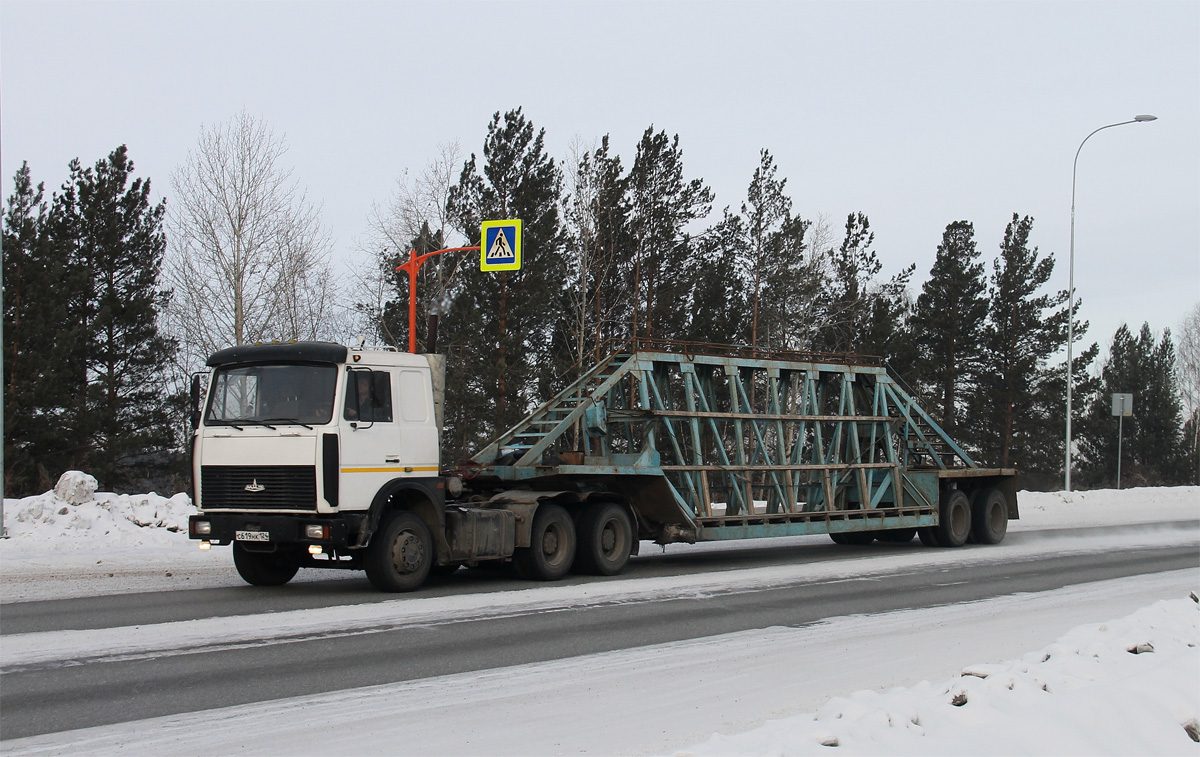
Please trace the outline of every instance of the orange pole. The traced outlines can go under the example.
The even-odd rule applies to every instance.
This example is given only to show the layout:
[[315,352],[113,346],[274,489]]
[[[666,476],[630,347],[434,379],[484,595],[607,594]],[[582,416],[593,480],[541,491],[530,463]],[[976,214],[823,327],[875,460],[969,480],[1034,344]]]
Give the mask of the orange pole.
[[415,250],[410,251],[408,261],[395,267],[395,271],[403,270],[408,274],[409,280],[409,353],[416,353],[416,287],[417,275],[422,264],[430,258],[447,252],[478,251],[480,246],[441,249],[418,256]]

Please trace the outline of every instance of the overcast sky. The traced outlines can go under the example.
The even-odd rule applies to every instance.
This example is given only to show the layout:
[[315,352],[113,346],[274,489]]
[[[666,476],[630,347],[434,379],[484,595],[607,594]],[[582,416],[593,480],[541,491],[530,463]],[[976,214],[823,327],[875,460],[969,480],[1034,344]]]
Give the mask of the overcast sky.
[[69,2],[1,0],[0,5],[0,160],[5,198],[21,161],[29,160],[35,180],[57,188],[74,156],[89,165],[126,143],[137,168],[170,203],[170,175],[193,148],[202,125],[216,126],[244,109],[287,137],[295,175],[317,203],[346,266],[367,265],[360,251],[372,202],[385,203],[405,169],[419,172],[436,156],[438,144],[458,141],[465,153],[480,152],[490,115],[520,106],[545,135],[552,156],[566,158],[572,139],[595,140],[607,133],[628,164],[647,125],[680,135],[687,178],[703,178],[717,193],[715,212],[740,205],[762,147],[772,151],[801,217],[829,215],[839,230],[848,212],[868,214],[886,274],[916,262],[915,292],[926,277],[945,225],[970,220],[989,266],[1013,212],[1034,216],[1033,243],[1058,259],[1053,288],[1066,289],[1073,160],[1081,141],[1095,128],[1148,112],[1160,120],[1105,130],[1090,139],[1079,157],[1076,224],[1076,283],[1094,339],[1105,349],[1120,322],[1173,328],[1200,299],[1200,2],[435,2]]

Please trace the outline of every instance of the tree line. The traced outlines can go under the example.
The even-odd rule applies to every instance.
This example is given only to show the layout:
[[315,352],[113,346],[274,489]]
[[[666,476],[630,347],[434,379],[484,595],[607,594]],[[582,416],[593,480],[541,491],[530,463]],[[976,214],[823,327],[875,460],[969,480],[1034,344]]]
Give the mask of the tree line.
[[[482,273],[471,255],[442,255],[423,266],[419,287],[418,341],[428,346],[430,324],[437,322],[437,349],[448,357],[444,458],[449,464],[477,449],[619,345],[635,338],[740,345],[763,349],[881,356],[967,451],[983,464],[1019,467],[1026,487],[1052,488],[1063,478],[1066,368],[1054,360],[1067,343],[1067,293],[1047,290],[1055,260],[1030,244],[1034,219],[1014,213],[993,259],[984,258],[969,220],[948,223],[927,280],[913,292],[914,264],[885,277],[868,215],[851,211],[843,223],[797,214],[772,153],[762,149],[742,201],[715,213],[712,188],[685,173],[680,137],[648,127],[626,166],[607,136],[558,162],[547,153],[544,134],[518,109],[491,117],[480,153],[463,158],[447,145],[421,175],[400,180],[394,198],[371,212],[366,247],[375,275],[341,282],[329,262],[331,243],[315,209],[284,163],[287,143],[246,113],[202,132],[196,148],[173,175],[169,203],[150,204],[150,180],[137,178],[124,145],[86,170],[73,160],[69,178],[49,200],[23,164],[4,217],[5,491],[42,492],[66,467],[86,468],[113,490],[179,485],[186,472],[185,378],[211,352],[226,345],[274,339],[346,338],[355,333],[404,350],[408,340],[408,280],[394,269],[409,253],[478,244],[482,219],[522,218],[525,262],[520,272]],[[1125,422],[1123,481],[1150,484],[1194,482],[1197,472],[1196,331],[1185,324],[1179,361],[1169,332],[1118,330],[1105,361],[1093,343],[1073,361],[1079,482],[1086,486],[1109,485],[1115,473],[1115,420],[1106,414],[1111,391],[1135,392],[1137,415]]]

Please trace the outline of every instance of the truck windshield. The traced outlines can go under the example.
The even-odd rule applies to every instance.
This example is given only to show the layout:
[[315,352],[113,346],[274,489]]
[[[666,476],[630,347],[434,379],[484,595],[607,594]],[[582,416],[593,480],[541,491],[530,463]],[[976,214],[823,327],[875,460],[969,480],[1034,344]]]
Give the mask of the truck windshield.
[[276,365],[246,365],[221,368],[215,374],[205,419],[207,425],[238,425],[243,423],[254,425],[325,425],[332,419],[337,373],[335,365],[280,364]]

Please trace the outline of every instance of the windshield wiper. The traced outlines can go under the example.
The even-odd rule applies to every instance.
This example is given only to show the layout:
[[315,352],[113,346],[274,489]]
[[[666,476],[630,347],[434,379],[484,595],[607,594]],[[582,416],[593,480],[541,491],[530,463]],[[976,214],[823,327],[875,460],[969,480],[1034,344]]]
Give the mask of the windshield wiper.
[[238,424],[254,424],[266,427],[275,430],[275,427],[265,421],[251,418],[242,418],[238,419],[232,419],[226,422],[237,429],[242,430]]
[[281,418],[269,418],[264,420],[268,421],[286,424],[300,425],[308,429],[312,430],[314,427],[295,418]]

